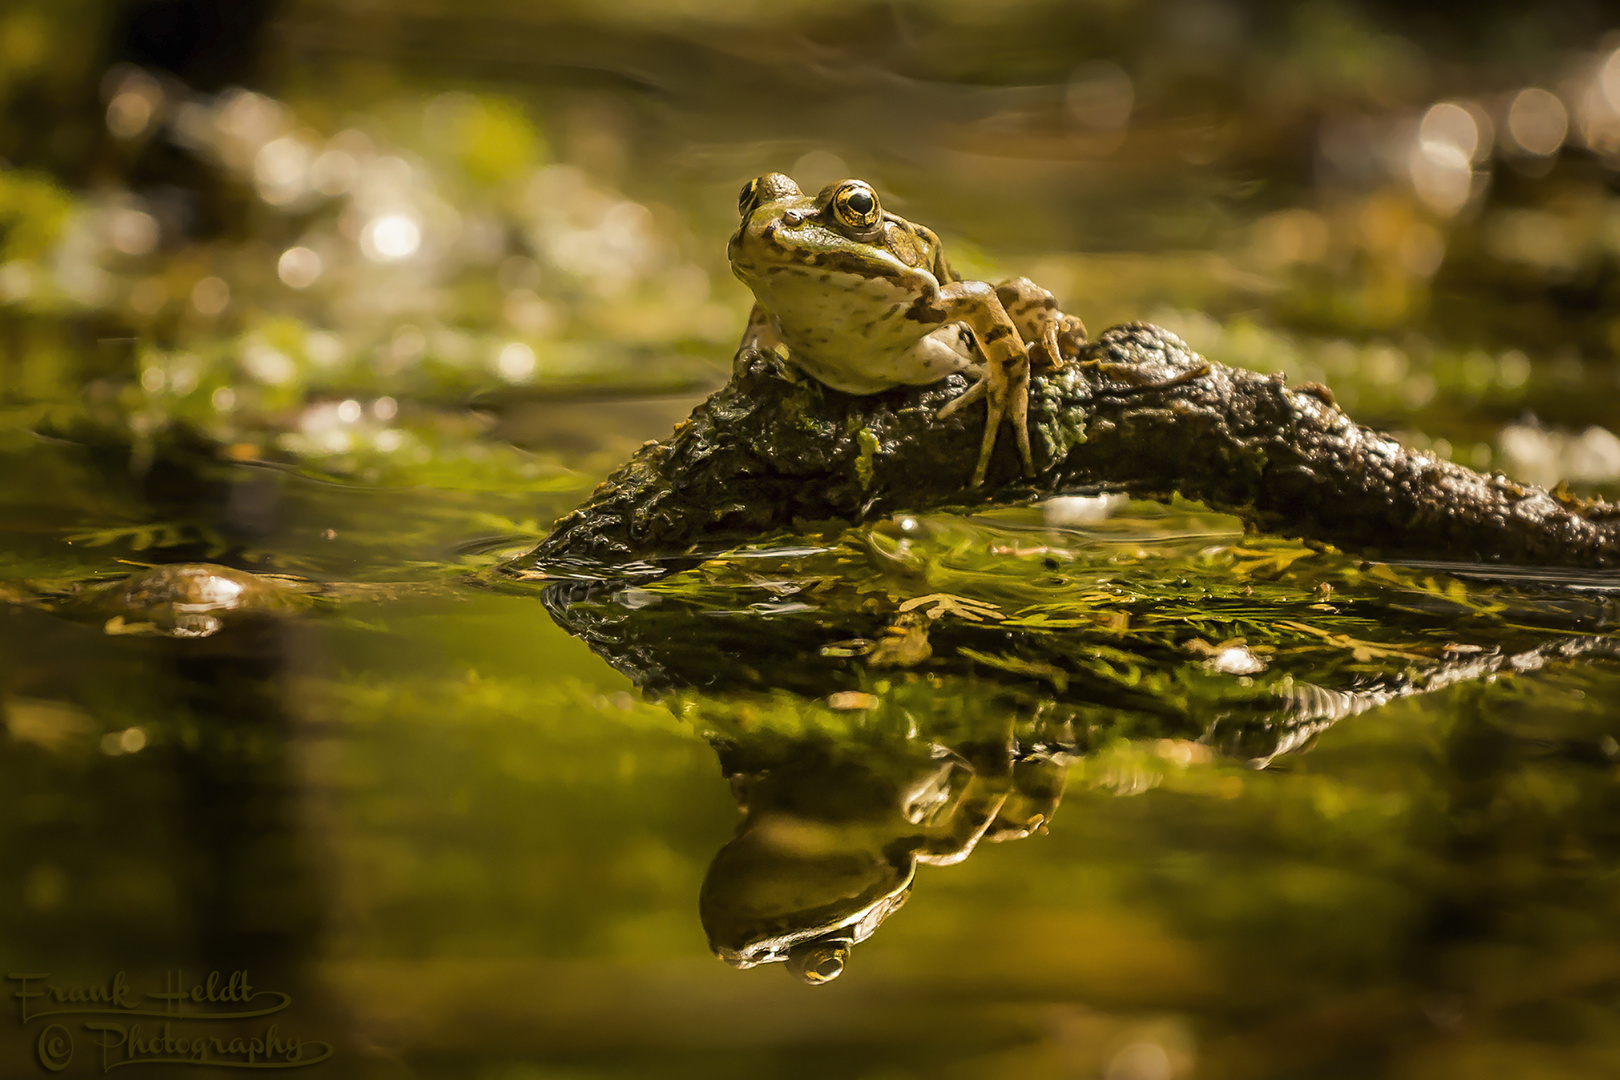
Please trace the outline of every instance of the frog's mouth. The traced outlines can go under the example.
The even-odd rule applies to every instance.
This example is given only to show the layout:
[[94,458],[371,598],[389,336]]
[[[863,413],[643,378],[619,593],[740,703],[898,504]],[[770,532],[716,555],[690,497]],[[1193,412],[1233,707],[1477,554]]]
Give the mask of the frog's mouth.
[[908,265],[882,247],[854,240],[815,218],[793,225],[774,215],[756,225],[757,210],[729,240],[728,255],[735,274],[747,284],[765,281],[772,272],[790,268],[848,275],[859,280],[884,279],[909,292],[936,293],[940,284],[930,271]]

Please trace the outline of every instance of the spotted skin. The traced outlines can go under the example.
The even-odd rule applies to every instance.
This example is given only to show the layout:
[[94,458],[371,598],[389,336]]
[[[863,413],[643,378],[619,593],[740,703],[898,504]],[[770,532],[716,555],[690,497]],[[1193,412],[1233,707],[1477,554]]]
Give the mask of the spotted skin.
[[963,280],[951,269],[934,232],[881,209],[872,188],[858,180],[840,181],[809,197],[782,174],[767,174],[747,184],[739,201],[742,220],[727,249],[734,272],[757,298],[739,353],[755,350],[782,355],[816,380],[845,393],[868,394],[903,385],[925,385],[957,372],[974,375],[976,384],[940,411],[944,418],[981,399],[987,400],[987,425],[970,484],[983,482],[1003,421],[1012,423],[1026,476],[1035,475],[1027,422],[1029,367],[1060,366],[1086,336],[1080,320],[1062,313],[1052,295],[1024,277],[995,285]]

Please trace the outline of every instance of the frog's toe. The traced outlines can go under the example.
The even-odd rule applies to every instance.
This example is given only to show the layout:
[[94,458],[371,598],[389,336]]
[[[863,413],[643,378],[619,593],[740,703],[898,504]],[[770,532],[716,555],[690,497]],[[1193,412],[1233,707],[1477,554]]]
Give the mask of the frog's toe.
[[999,419],[993,424],[987,426],[985,438],[972,477],[968,486],[972,488],[978,488],[983,484],[993,452],[996,440],[996,430],[999,426]]
[[962,408],[984,398],[988,401],[986,425],[980,452],[969,487],[979,487],[985,479],[1003,421],[1012,421],[1021,458],[1024,477],[1033,479],[1036,475],[1028,430],[1028,376],[1009,384],[987,377],[949,403],[936,414],[941,419],[949,418]]
[[1043,328],[1041,340],[1047,356],[1047,366],[1054,367],[1062,367],[1064,360],[1059,341],[1058,324],[1053,321],[1047,323]]
[[1006,387],[1001,387],[988,393],[989,403],[986,421],[986,426],[980,453],[969,486],[975,488],[982,485],[992,458],[1001,425],[1007,414],[1011,400]]
[[1028,426],[1028,383],[1027,376],[1011,387],[1009,407],[1009,418],[1012,422],[1022,462],[1023,474],[1027,479],[1034,479],[1036,475],[1033,459]]
[[940,419],[946,419],[954,415],[964,407],[977,401],[985,396],[989,389],[990,379],[986,377],[981,379],[966,391],[940,409],[936,415]]
[[1066,316],[1058,336],[1061,352],[1061,363],[1066,364],[1078,356],[1089,339],[1085,325],[1078,317]]
[[939,419],[946,419],[954,415],[964,407],[984,398],[990,399],[985,431],[980,452],[969,486],[978,488],[983,482],[992,456],[1001,422],[1005,414],[1007,405],[1004,393],[992,388],[992,379],[984,378],[945,406],[936,414]]

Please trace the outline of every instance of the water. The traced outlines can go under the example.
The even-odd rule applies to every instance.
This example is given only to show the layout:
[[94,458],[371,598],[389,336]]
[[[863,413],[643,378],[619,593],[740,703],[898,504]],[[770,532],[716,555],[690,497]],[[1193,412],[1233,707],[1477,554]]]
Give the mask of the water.
[[[0,890],[0,1076],[84,1075],[128,1062],[155,1076],[189,1075],[179,1057],[306,1063],[309,1075],[530,1080],[591,1076],[1208,1078],[1591,1077],[1620,1071],[1620,939],[1613,885],[1620,866],[1620,679],[1612,576],[1452,563],[1382,564],[1261,534],[1199,506],[1098,500],[761,537],[676,562],[515,573],[512,563],[644,440],[659,438],[724,378],[748,305],[722,260],[736,187],[765,168],[789,168],[808,188],[844,172],[873,179],[890,207],[939,228],[960,270],[993,280],[1028,272],[1096,329],[1149,316],[1216,360],[1326,383],[1351,415],[1458,462],[1611,495],[1620,476],[1613,412],[1611,113],[1598,20],[1577,5],[1530,37],[1495,19],[1512,59],[1405,15],[1296,4],[1276,26],[1229,4],[1193,5],[1167,29],[1147,4],[1102,16],[1013,3],[991,20],[897,8],[882,26],[718,7],[707,16],[399,13],[400,35],[377,34],[366,11],[283,9],[264,95],[101,65],[49,11],[0,35],[20,73],[35,34],[95,109],[1,92],[0,225],[0,842],[9,871]],[[1524,87],[1555,86],[1573,110],[1545,153],[1547,103]]]
[[[332,1045],[344,1071],[433,1075],[807,1074],[831,1067],[867,1075],[1293,1075],[1467,1071],[1481,1060],[1567,1061],[1573,1074],[1602,1064],[1615,982],[1607,884],[1614,871],[1615,667],[1583,659],[1418,694],[1330,723],[1318,698],[1281,709],[1279,687],[1363,693],[1410,690],[1431,669],[1581,637],[1613,619],[1603,600],[1376,566],[1238,534],[1211,514],[1132,503],[1092,530],[1049,528],[1031,510],[966,521],[939,518],[758,549],[623,592],[502,581],[490,552],[457,556],[452,542],[492,500],[377,491],[363,508],[331,485],[278,473],[278,527],[261,542],[329,568],[314,607],[244,619],[200,640],[116,632],[49,595],[10,605],[1,624],[11,748],[3,759],[14,889],[4,928],[12,968],[94,980],[122,969],[154,990],[165,972],[250,971],[255,984],[291,995],[281,1028]],[[712,957],[697,901],[707,873],[744,913],[820,910],[833,857],[895,850],[910,850],[908,900],[853,949],[835,985],[807,988],[774,965],[736,972]],[[844,654],[880,637],[904,596],[961,598],[929,624],[930,660],[880,668]],[[107,552],[48,543],[37,526],[7,530],[13,558],[110,573]],[[752,832],[781,847],[764,886],[717,856],[738,826],[742,800]],[[1263,672],[1223,674],[1217,648],[1240,636]],[[960,855],[988,796],[1004,839]],[[45,476],[83,450],[42,442],[24,456]],[[38,1022],[7,1025],[10,1061],[26,1068]],[[1311,744],[1252,767],[1298,735]]]

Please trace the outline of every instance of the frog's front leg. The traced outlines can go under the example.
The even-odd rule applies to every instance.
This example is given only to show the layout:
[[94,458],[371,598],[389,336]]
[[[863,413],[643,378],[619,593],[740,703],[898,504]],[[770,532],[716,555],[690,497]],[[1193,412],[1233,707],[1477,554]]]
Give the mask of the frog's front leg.
[[748,322],[734,357],[734,374],[740,374],[747,358],[754,353],[775,357],[780,357],[780,348],[784,345],[775,317],[766,309],[756,302],[751,310]]
[[994,842],[1026,837],[1037,831],[1044,832],[1061,801],[1065,789],[1069,763],[1068,755],[1039,754],[1020,761],[1014,766],[1012,790],[995,819],[981,838]]
[[1010,780],[1006,778],[985,778],[975,777],[969,784],[961,803],[951,814],[946,827],[926,833],[916,841],[915,856],[919,862],[932,865],[953,865],[966,859],[996,820],[1009,794]]
[[976,487],[983,482],[1003,419],[1012,421],[1027,478],[1035,475],[1027,424],[1029,361],[1024,342],[993,288],[982,281],[958,281],[941,286],[936,303],[919,302],[919,317],[924,321],[964,322],[971,330],[985,361],[985,377],[939,412],[943,419],[983,397],[988,399],[987,423],[979,457],[969,486]]
[[945,821],[929,830],[920,838],[915,850],[918,861],[934,865],[952,865],[966,858],[997,822],[1013,788],[1014,778],[1012,717],[1009,713],[985,738],[957,746],[971,769],[971,775]]

